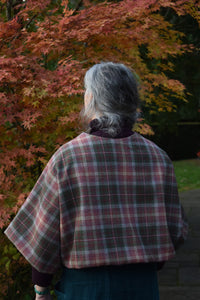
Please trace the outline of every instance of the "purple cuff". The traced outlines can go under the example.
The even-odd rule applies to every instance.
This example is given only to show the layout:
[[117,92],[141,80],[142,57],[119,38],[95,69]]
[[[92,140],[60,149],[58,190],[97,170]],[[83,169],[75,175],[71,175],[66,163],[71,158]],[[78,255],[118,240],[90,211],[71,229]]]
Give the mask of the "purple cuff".
[[46,287],[50,285],[54,274],[42,273],[38,271],[34,268],[32,266],[32,280],[33,284],[34,284],[38,285],[42,287]]

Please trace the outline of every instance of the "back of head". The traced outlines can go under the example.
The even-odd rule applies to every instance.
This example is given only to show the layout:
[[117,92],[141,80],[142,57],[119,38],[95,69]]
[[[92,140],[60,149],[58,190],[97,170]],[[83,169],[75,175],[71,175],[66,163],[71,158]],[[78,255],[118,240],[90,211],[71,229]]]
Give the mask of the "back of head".
[[136,121],[137,117],[137,108],[139,105],[139,97],[138,93],[137,82],[131,70],[122,64],[108,62],[97,64],[92,67],[86,72],[84,81],[85,85],[85,93],[92,94],[91,100],[85,108],[84,110],[83,117],[88,120],[91,120],[94,114],[99,121],[99,127],[113,136],[116,136],[120,131],[121,124],[124,119],[133,125]]

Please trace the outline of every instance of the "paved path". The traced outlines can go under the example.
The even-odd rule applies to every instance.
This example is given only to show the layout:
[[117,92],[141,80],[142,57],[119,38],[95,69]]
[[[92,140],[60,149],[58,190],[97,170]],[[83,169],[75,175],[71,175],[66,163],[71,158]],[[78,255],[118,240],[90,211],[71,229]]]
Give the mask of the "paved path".
[[196,190],[180,193],[180,198],[188,219],[189,225],[189,233],[188,238],[184,245],[178,250],[176,257],[172,260],[166,263],[163,270],[159,271],[159,278],[160,300],[200,300],[200,189]]

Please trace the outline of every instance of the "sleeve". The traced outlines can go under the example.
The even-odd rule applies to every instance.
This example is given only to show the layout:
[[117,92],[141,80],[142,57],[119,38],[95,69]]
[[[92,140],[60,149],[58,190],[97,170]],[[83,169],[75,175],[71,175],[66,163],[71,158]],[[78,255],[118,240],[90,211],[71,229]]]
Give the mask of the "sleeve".
[[32,282],[35,286],[35,284],[40,286],[42,287],[46,287],[50,285],[53,278],[53,274],[43,273],[42,273],[38,271],[34,268],[32,266]]
[[54,167],[55,154],[50,160],[39,178],[29,196],[24,203],[13,220],[5,231],[5,233],[10,240],[12,242],[25,258],[37,271],[50,274],[55,272],[60,269],[61,265],[60,244],[60,222],[59,199],[59,184],[58,184],[56,168]]
[[165,199],[166,213],[168,226],[170,234],[175,250],[182,244],[183,244],[186,239],[187,239],[188,231],[188,224],[186,216],[183,208],[180,201],[178,191],[176,179],[172,162],[170,161],[168,164],[166,172],[165,189]]

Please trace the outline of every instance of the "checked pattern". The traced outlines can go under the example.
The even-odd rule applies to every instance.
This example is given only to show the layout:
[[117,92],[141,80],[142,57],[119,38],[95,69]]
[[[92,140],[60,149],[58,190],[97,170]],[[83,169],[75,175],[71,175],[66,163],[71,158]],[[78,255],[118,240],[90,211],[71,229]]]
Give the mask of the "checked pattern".
[[34,267],[40,272],[51,273],[56,271],[63,265],[69,268],[79,268],[106,265],[117,265],[131,263],[165,261],[174,256],[176,246],[180,239],[186,239],[188,228],[184,212],[179,201],[176,181],[172,164],[166,153],[153,143],[136,133],[128,137],[115,139],[96,136],[83,132],[74,139],[60,147],[50,160],[45,168],[27,199],[5,232],[7,236],[30,263]]

